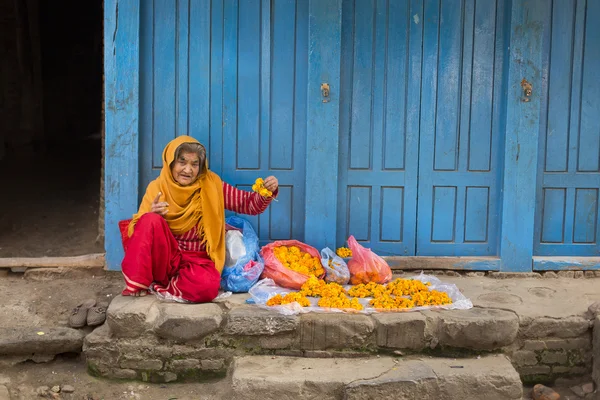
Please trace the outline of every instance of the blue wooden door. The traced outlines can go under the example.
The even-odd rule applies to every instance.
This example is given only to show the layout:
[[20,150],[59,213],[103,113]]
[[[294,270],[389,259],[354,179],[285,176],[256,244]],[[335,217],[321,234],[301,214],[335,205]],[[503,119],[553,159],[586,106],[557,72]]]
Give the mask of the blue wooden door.
[[161,166],[161,152],[166,143],[178,135],[187,133],[203,142],[208,149],[210,167],[229,183],[248,190],[257,177],[278,176],[280,183],[279,199],[260,217],[249,217],[262,241],[304,237],[304,220],[306,102],[308,31],[308,2],[291,0],[153,0],[141,2],[140,77],[140,155],[141,189],[159,174]]
[[338,188],[338,243],[342,243],[349,234],[381,254],[408,255],[496,255],[498,250],[503,131],[506,37],[509,13],[503,1],[447,0],[411,0],[399,1],[377,0],[347,0],[342,5],[342,67],[340,135],[340,180]]
[[505,35],[507,31],[509,11],[502,0],[425,0],[422,16],[423,34],[422,95],[421,99],[417,247],[417,255],[454,256],[482,256],[497,255],[499,249],[501,181],[504,131],[504,65],[507,49]]
[[597,256],[600,252],[598,244],[599,226],[598,198],[600,185],[600,26],[600,2],[593,0],[583,1],[553,1],[548,8],[544,46],[543,83],[541,90],[542,101],[540,117],[540,139],[538,173],[538,188],[536,214],[536,236],[534,254],[542,256]]
[[413,22],[413,15],[420,12],[421,1],[349,0],[343,2],[342,17],[339,164],[337,239],[338,245],[342,245],[351,233],[356,239],[379,254],[398,255],[415,255],[418,156],[421,43],[421,27]]

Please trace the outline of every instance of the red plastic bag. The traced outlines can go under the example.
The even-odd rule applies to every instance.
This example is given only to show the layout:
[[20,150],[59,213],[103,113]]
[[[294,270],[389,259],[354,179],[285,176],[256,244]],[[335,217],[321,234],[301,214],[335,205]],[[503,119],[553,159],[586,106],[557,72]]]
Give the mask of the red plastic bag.
[[295,271],[286,267],[278,260],[274,254],[274,248],[281,246],[296,246],[302,251],[307,253],[314,257],[321,259],[318,251],[312,247],[296,240],[281,240],[265,245],[261,250],[261,255],[264,259],[265,267],[261,278],[271,278],[278,286],[292,289],[299,290],[304,283],[308,280],[309,276]]
[[371,250],[360,245],[352,235],[348,239],[348,245],[352,252],[352,257],[347,264],[350,272],[350,283],[353,285],[364,283],[375,282],[381,284],[389,282],[392,278],[392,273],[391,269],[385,260],[371,251]]

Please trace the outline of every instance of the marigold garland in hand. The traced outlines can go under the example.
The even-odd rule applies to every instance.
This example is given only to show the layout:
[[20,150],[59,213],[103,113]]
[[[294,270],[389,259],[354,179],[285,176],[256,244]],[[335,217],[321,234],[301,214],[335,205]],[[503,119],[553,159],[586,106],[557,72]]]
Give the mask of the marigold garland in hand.
[[268,198],[272,197],[272,192],[265,188],[264,185],[264,180],[261,178],[257,178],[255,182],[252,187],[252,190],[257,193],[266,198]]

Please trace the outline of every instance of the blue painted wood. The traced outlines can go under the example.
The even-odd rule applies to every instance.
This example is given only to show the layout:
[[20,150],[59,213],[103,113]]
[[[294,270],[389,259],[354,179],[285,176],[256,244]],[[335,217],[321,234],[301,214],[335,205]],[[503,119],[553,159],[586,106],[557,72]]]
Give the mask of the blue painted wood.
[[[341,91],[340,78],[340,67],[342,0],[309,0],[309,27],[308,76],[307,87],[308,93],[307,104],[306,160],[305,231],[304,240],[317,248],[329,247],[334,248],[336,235],[337,193],[333,190],[327,190],[328,187],[333,187],[338,180],[338,145],[339,113]],[[323,103],[321,99],[321,86],[324,82],[330,86],[329,102]]]
[[308,3],[285,0],[274,2],[267,0],[192,0],[185,2],[156,0],[142,4],[142,101],[141,111],[143,118],[140,156],[143,188],[159,174],[161,149],[174,136],[189,133],[207,146],[210,167],[229,183],[249,191],[255,178],[277,175],[282,188],[280,201],[273,204],[269,212],[258,217],[250,218],[263,244],[272,239],[302,238],[304,234],[304,211],[306,156],[306,95],[308,63]]
[[114,0],[104,0],[104,63],[105,85],[105,169],[104,173],[105,197],[105,235],[106,267],[110,270],[119,270],[123,253],[117,221],[130,217],[137,209],[138,189],[138,148],[139,128],[138,124],[139,106],[140,52],[140,0],[121,2]]
[[[204,0],[191,0],[189,6],[189,37],[181,41],[187,40],[189,44],[189,69],[187,63],[180,58],[180,65],[188,70],[182,74],[188,76],[187,97],[189,112],[187,112],[188,124],[187,133],[196,138],[207,147],[210,164],[210,168],[215,171],[220,171],[221,166],[217,157],[212,157],[215,153],[210,137],[221,137],[221,124],[217,124],[218,134],[211,132],[211,111],[217,113],[221,110],[219,106],[215,110],[211,108],[211,99],[220,99],[216,92],[221,89],[219,75],[213,79],[217,82],[218,88],[211,92],[211,85],[213,81],[212,73],[218,74],[219,66],[210,67],[213,60],[220,60],[218,56],[222,51],[222,45],[217,41],[222,40],[222,35],[211,35],[211,3]],[[217,1],[212,1],[216,10],[222,10]],[[211,41],[217,42],[212,48],[215,57],[211,57]],[[216,30],[221,24],[214,24]],[[219,114],[215,118],[219,119]]]
[[571,270],[600,270],[600,257],[553,257],[539,256],[533,258],[533,269],[536,271],[548,271]]
[[[221,176],[223,172],[223,154],[224,110],[223,106],[224,96],[223,78],[224,72],[224,0],[211,0],[210,5],[210,21],[203,21],[210,24],[210,40],[206,37],[199,36],[196,40],[206,43],[210,43],[210,47],[206,49],[208,57],[210,57],[210,84],[209,88],[210,108],[210,118],[209,122],[210,130],[210,137],[203,142],[210,144],[208,149],[210,168]],[[203,3],[207,3],[207,0],[199,0]]]
[[506,33],[507,29],[505,3],[501,1],[452,1],[426,0],[424,4],[423,23],[423,64],[419,158],[418,218],[416,254],[422,256],[486,256],[497,255],[499,250],[501,174],[504,131],[502,106],[506,100],[504,90],[506,79],[505,71]]
[[496,257],[451,257],[437,256],[433,257],[413,256],[406,256],[402,257],[392,256],[383,256],[392,269],[409,270],[437,269],[442,270],[480,271],[497,271],[500,267],[500,259]]
[[[516,1],[512,4],[508,82],[506,137],[504,172],[503,209],[501,249],[502,271],[531,271],[534,235],[534,218],[538,152],[540,95],[539,90],[542,86],[542,40],[546,8],[544,0]],[[523,90],[520,85],[524,78],[533,85],[534,91],[529,102],[522,102]]]
[[337,213],[337,246],[342,246],[351,233],[364,245],[380,254],[399,255],[413,255],[415,250],[419,115],[422,34],[422,0],[415,0],[407,2],[374,0],[360,2],[342,1],[341,81],[338,196]]
[[539,187],[537,194],[535,226],[536,230],[534,254],[541,256],[595,256],[600,254],[600,247],[597,240],[599,233],[598,191],[600,187],[600,124],[598,117],[600,110],[600,77],[597,66],[600,62],[600,26],[590,22],[600,17],[600,4],[591,1],[568,2],[555,1],[547,6],[548,11],[545,15],[543,74],[541,92],[541,108],[538,174]]

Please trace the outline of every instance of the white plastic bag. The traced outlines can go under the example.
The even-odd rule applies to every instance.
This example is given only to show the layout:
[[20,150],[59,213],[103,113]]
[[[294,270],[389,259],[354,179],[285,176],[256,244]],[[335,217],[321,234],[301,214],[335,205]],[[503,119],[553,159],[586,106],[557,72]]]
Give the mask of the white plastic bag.
[[246,256],[246,250],[243,239],[243,233],[237,230],[231,230],[226,232],[225,238],[226,246],[226,255],[225,266],[228,267],[234,266],[240,258]]

